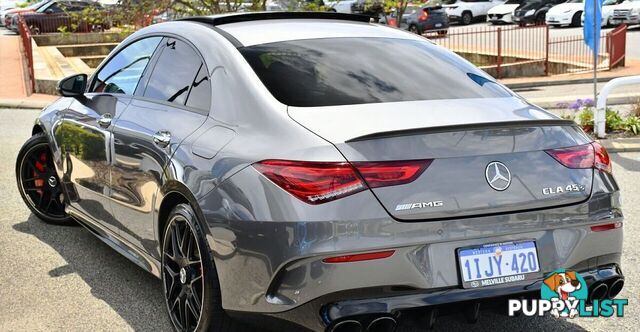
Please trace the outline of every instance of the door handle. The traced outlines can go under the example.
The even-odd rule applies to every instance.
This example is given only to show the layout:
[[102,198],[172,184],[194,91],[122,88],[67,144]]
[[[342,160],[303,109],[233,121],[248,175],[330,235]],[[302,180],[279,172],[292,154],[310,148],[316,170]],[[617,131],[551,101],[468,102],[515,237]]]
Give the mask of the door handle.
[[98,124],[103,128],[107,128],[111,125],[112,121],[112,115],[109,113],[104,113],[98,120]]
[[166,147],[170,144],[171,140],[171,136],[170,132],[166,131],[160,131],[153,135],[153,142],[158,146],[164,148]]

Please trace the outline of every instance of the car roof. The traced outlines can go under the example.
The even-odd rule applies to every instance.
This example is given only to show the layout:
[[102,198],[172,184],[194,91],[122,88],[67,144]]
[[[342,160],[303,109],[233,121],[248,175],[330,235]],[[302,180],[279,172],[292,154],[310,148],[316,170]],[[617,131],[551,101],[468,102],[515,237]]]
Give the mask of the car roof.
[[369,37],[425,40],[417,36],[400,30],[376,24],[371,24],[367,16],[326,12],[259,12],[253,13],[230,14],[187,18],[182,20],[199,22],[210,25],[220,32],[237,47],[250,46],[278,42],[294,40],[328,38]]

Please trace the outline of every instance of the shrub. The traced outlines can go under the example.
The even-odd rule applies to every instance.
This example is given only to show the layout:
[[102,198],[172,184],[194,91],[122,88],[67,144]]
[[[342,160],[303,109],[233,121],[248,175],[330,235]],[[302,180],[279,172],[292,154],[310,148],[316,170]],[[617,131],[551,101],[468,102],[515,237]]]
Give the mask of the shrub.
[[623,125],[625,130],[634,134],[634,135],[638,135],[640,132],[640,117],[635,115],[631,115],[625,119]]

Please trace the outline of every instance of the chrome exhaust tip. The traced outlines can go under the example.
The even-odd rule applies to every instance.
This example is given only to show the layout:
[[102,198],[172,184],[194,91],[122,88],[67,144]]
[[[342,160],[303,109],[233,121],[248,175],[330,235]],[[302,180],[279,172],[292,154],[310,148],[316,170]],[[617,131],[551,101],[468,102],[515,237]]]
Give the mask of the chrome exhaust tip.
[[336,324],[330,331],[333,332],[362,332],[363,330],[362,324],[358,321],[357,320],[347,319],[349,320],[344,320]]
[[601,282],[594,285],[589,293],[589,303],[593,303],[594,300],[601,300],[605,299],[608,295],[608,292],[609,288],[606,283]]
[[391,332],[395,331],[397,325],[397,321],[393,318],[388,316],[383,316],[375,319],[369,324],[367,328],[367,332]]
[[607,296],[610,300],[614,298],[620,293],[623,288],[624,284],[624,279],[619,277],[617,278],[616,278],[609,284],[608,289],[609,287]]

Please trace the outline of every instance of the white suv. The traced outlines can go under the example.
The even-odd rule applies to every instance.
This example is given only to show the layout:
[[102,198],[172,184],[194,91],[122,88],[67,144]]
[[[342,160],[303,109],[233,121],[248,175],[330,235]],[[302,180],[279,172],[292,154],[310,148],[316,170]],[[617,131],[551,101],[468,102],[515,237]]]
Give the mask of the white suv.
[[618,5],[614,6],[613,13],[611,20],[610,19],[612,25],[624,24],[631,25],[640,24],[640,0],[628,0]]
[[464,25],[471,24],[477,17],[485,17],[490,9],[505,2],[501,0],[445,0],[442,5],[445,9],[450,21],[457,21]]

